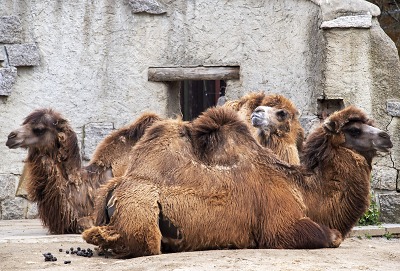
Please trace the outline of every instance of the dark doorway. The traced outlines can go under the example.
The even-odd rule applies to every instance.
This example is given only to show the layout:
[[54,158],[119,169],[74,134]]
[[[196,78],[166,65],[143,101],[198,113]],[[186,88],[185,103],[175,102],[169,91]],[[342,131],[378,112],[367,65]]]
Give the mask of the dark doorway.
[[218,98],[225,95],[226,82],[222,80],[186,80],[181,82],[180,93],[180,98],[181,108],[184,120],[191,120],[195,118],[201,114],[204,110],[217,104]]

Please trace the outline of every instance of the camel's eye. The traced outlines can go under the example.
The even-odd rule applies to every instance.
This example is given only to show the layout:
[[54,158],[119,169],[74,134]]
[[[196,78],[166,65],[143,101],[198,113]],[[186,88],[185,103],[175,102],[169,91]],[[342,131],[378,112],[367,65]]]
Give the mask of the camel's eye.
[[32,130],[35,135],[39,136],[44,134],[46,130],[45,128],[33,128],[33,130]]
[[276,114],[278,118],[282,119],[286,119],[288,114],[285,110],[278,110]]
[[353,127],[353,128],[348,129],[348,131],[347,131],[351,136],[356,137],[360,136],[362,131],[361,130],[361,129]]

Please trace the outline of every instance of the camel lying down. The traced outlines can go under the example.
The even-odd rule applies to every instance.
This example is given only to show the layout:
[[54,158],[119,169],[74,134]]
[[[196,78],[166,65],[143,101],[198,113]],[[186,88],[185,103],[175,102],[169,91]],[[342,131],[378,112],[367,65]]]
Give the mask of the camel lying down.
[[95,209],[96,225],[83,233],[83,237],[87,242],[113,251],[118,257],[135,257],[170,252],[230,248],[313,248],[336,247],[340,245],[342,237],[338,231],[316,223],[305,216],[306,209],[298,187],[303,178],[300,170],[281,161],[269,150],[260,146],[252,136],[246,124],[229,108],[212,108],[191,123],[174,120],[159,121],[148,129],[132,151],[131,163],[126,172],[125,176],[112,179],[99,191]]

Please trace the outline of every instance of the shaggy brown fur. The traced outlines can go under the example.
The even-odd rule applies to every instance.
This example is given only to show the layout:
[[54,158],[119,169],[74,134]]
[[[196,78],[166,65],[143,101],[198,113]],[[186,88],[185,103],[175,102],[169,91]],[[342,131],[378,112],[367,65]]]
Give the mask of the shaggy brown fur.
[[100,185],[114,176],[121,176],[125,169],[131,148],[142,135],[147,127],[160,118],[153,114],[147,114],[131,125],[113,132],[100,144],[88,166],[81,169],[81,158],[76,135],[65,118],[50,108],[33,111],[24,121],[22,127],[10,133],[6,145],[10,148],[28,148],[28,156],[26,160],[27,180],[27,190],[29,199],[38,204],[39,217],[51,233],[78,233],[90,225],[89,216],[93,210],[95,194]]
[[157,122],[145,132],[144,136],[133,149],[131,164],[124,176],[112,179],[100,190],[96,203],[96,226],[83,232],[83,238],[88,242],[99,246],[104,249],[110,248],[120,257],[133,257],[158,254],[164,251],[171,252],[228,248],[309,248],[338,247],[341,241],[341,233],[318,224],[306,217],[304,203],[298,190],[303,176],[298,169],[277,159],[270,150],[259,145],[251,134],[246,124],[229,108],[220,107],[210,109],[192,123],[188,123],[177,120],[166,120]]
[[377,151],[387,152],[392,145],[388,134],[372,126],[372,121],[368,119],[364,112],[354,107],[349,107],[343,110],[334,113],[325,120],[324,124],[311,134],[306,141],[302,157],[302,163],[308,171],[315,173],[306,179],[307,186],[303,188],[303,194],[307,208],[307,215],[314,221],[339,230],[344,238],[347,235],[369,206],[371,162]]
[[[237,111],[241,118],[248,124],[252,134],[262,146],[269,148],[281,159],[289,163],[298,165],[300,163],[299,154],[301,150],[304,139],[304,131],[298,119],[298,111],[292,102],[283,96],[276,94],[266,94],[262,92],[258,93],[251,93],[242,97],[238,100],[228,102],[224,104],[225,107],[229,107]],[[251,123],[251,114],[260,106],[266,106],[271,108],[272,110],[269,115],[269,122],[267,126],[255,128]]]

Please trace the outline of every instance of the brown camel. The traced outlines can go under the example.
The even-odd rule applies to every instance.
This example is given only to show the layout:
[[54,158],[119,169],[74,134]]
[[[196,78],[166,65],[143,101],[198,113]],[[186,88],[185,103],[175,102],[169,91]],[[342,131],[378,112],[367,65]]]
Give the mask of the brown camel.
[[[267,94],[261,92],[257,93],[250,93],[237,100],[226,102],[223,106],[233,108],[245,122],[249,124],[250,131],[260,144],[265,147],[269,148],[282,160],[295,165],[300,164],[299,153],[301,151],[304,138],[304,129],[302,128],[298,118],[299,114],[298,110],[292,102],[283,96],[278,94]],[[263,125],[251,125],[251,115],[258,106],[263,106],[268,107],[268,121],[264,120]]]
[[303,176],[297,166],[293,166],[281,161],[267,148],[260,146],[250,132],[246,123],[242,121],[233,110],[223,107],[208,109],[202,116],[190,123],[174,120],[159,121],[151,126],[133,149],[130,164],[124,176],[112,179],[99,190],[94,214],[98,226],[90,228],[83,233],[83,238],[89,243],[99,246],[103,249],[111,249],[119,257],[135,257],[170,252],[230,248],[310,248],[337,247],[341,242],[341,236],[339,232],[316,223],[304,215],[306,210],[299,189]]
[[39,216],[43,223],[51,233],[59,234],[66,233],[78,233],[90,226],[90,216],[93,209],[96,191],[101,185],[114,176],[121,176],[125,170],[131,148],[142,135],[145,129],[160,118],[153,114],[146,114],[132,124],[113,132],[100,143],[88,165],[82,168],[80,152],[76,135],[65,118],[58,113],[51,109],[39,109],[28,115],[20,128],[10,133],[6,145],[10,148],[28,148],[28,156],[26,160],[27,182],[27,193],[30,200],[37,203]]
[[[311,175],[306,177],[300,190],[306,206],[306,214],[316,222],[339,230],[344,238],[348,234],[369,206],[370,192],[370,179],[372,158],[376,156],[377,151],[387,152],[392,146],[389,135],[381,130],[372,126],[372,122],[363,111],[354,107],[348,107],[329,116],[319,128],[308,136],[301,156],[302,164]],[[253,124],[262,125],[265,118],[269,118],[268,108],[258,107],[252,115]]]

